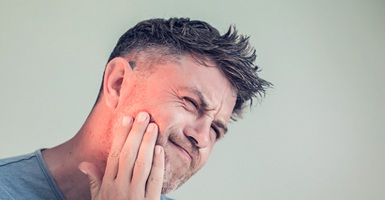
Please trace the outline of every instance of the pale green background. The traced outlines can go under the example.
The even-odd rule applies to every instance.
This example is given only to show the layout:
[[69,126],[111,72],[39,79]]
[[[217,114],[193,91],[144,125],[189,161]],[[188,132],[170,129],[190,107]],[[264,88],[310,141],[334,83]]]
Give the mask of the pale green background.
[[219,143],[206,167],[171,197],[186,200],[204,199],[211,200],[253,199],[264,200],[385,200],[385,65],[385,0],[279,1],[246,0],[227,1],[194,0],[93,1],[4,1],[0,2],[0,158],[31,152],[38,148],[54,146],[72,137],[83,123],[95,100],[106,61],[119,36],[140,20],[156,17],[188,16],[192,18],[206,20],[223,32],[231,24],[236,24],[241,33],[250,35],[258,55],[257,64],[263,68],[261,75],[275,84],[275,89],[269,91],[265,100],[241,121],[231,126],[229,134]]

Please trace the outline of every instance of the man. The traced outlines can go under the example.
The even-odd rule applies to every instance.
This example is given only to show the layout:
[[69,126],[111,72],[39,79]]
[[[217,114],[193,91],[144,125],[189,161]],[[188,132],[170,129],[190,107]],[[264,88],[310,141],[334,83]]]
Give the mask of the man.
[[270,83],[258,77],[257,73],[258,67],[254,66],[255,52],[249,45],[247,37],[237,35],[237,31],[232,26],[227,33],[222,35],[206,22],[172,18],[168,20],[154,19],[141,22],[129,30],[121,37],[112,53],[106,66],[98,98],[89,116],[79,131],[72,139],[54,148],[38,150],[34,153],[0,161],[0,199],[166,199],[163,195],[173,191],[185,182],[205,164],[216,142],[226,134],[228,121],[236,119],[247,102],[252,103],[252,98],[262,95]]

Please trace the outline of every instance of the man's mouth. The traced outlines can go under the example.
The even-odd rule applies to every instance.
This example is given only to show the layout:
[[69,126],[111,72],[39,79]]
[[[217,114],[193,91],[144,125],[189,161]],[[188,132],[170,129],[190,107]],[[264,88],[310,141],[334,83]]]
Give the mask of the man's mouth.
[[185,148],[175,142],[171,140],[169,140],[171,144],[172,143],[177,149],[177,151],[178,151],[191,163],[193,159],[193,158],[190,152]]

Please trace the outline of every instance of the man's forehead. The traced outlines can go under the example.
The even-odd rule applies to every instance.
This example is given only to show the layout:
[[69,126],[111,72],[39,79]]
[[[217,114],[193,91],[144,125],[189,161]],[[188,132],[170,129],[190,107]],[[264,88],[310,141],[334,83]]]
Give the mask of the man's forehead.
[[[216,69],[219,73],[228,83],[226,84],[222,84],[219,89],[221,90],[230,89],[231,94],[230,94],[233,98],[237,99],[237,91],[229,79],[218,64],[215,63],[211,58],[200,55],[189,53],[172,53],[168,54],[163,52],[165,55],[154,55],[155,52],[161,53],[160,52],[152,50],[150,51],[142,51],[138,53],[135,57],[140,63],[139,64],[135,61],[129,61],[131,67],[135,67],[139,65],[146,65],[148,66],[147,70],[152,73],[162,69],[162,65],[172,64],[183,67],[184,63],[186,60],[195,64],[196,66],[190,65],[187,67],[197,68],[197,66],[203,66],[205,68]],[[200,95],[207,103],[207,107],[211,108],[213,103],[212,98],[199,88],[193,85],[188,85],[189,89],[185,85],[183,89],[189,90],[195,93]],[[211,76],[214,71],[205,71],[205,74]]]

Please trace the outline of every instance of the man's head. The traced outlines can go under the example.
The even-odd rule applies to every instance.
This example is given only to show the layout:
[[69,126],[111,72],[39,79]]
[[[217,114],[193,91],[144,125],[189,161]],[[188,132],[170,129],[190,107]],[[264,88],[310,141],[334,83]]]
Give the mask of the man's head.
[[119,40],[109,59],[105,72],[102,85],[97,104],[104,102],[111,111],[112,117],[109,129],[113,129],[119,118],[124,115],[134,116],[141,111],[147,111],[151,116],[151,121],[157,124],[159,132],[157,143],[164,148],[166,161],[164,183],[162,192],[166,193],[178,187],[201,168],[206,162],[216,141],[224,136],[227,130],[227,125],[231,119],[237,117],[246,102],[257,96],[264,94],[265,88],[271,84],[256,75],[258,68],[253,63],[256,57],[254,49],[249,46],[247,37],[237,35],[235,28],[231,27],[226,34],[220,35],[216,29],[204,22],[173,18],[168,20],[158,19],[144,21],[127,31]]
[[254,97],[263,96],[266,88],[271,87],[270,83],[258,77],[257,73],[259,68],[254,63],[256,56],[254,48],[251,47],[248,40],[249,38],[242,35],[238,35],[234,26],[230,27],[226,34],[220,35],[219,31],[206,22],[187,19],[189,18],[171,18],[167,20],[163,19],[153,19],[142,21],[122,35],[110,56],[108,62],[117,57],[125,57],[130,54],[134,55],[140,52],[150,52],[146,59],[146,63],[151,65],[152,63],[171,59],[178,55],[190,54],[192,56],[196,57],[198,62],[203,62],[210,61],[216,64],[235,88],[237,92],[237,99],[233,114],[233,119],[240,115],[245,103],[250,101],[250,106]]

